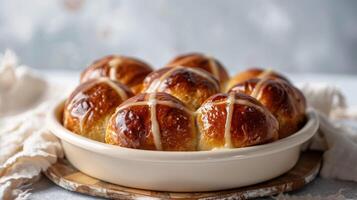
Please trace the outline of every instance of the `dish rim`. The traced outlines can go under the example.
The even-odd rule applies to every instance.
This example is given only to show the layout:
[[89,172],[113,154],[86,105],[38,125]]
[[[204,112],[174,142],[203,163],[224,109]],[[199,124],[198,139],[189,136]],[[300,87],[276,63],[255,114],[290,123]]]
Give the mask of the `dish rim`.
[[128,148],[104,143],[90,139],[72,132],[65,128],[60,121],[59,116],[64,106],[65,100],[61,100],[52,107],[47,117],[47,123],[49,130],[61,140],[65,141],[80,148],[100,154],[116,158],[124,158],[130,160],[137,160],[161,162],[195,162],[199,163],[203,161],[208,162],[213,161],[224,160],[226,161],[234,159],[242,159],[261,156],[291,148],[301,144],[305,142],[315,134],[319,126],[319,122],[317,114],[312,108],[307,109],[306,115],[307,117],[307,121],[303,127],[298,131],[290,136],[270,143],[246,147],[230,149],[220,149],[208,151],[167,151],[145,150]]

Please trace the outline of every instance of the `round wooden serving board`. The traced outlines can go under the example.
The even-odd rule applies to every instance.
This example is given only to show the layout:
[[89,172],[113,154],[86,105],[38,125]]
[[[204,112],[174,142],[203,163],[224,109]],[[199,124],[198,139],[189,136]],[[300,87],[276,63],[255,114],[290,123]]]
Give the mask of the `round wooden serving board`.
[[49,168],[45,173],[46,176],[56,184],[68,190],[90,195],[114,199],[196,199],[247,199],[275,195],[284,192],[296,190],[302,187],[313,180],[319,172],[323,153],[314,151],[308,151],[303,153],[302,153],[298,162],[295,167],[285,174],[269,181],[246,187],[238,188],[229,190],[209,192],[198,192],[186,193],[168,192],[152,191],[125,187],[105,182],[84,174],[72,166],[67,160],[63,159],[60,160]]

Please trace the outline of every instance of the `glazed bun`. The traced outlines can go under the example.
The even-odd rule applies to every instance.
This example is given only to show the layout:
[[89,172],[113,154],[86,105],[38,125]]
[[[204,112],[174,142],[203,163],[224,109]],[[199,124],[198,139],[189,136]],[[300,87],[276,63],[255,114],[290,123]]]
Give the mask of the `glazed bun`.
[[220,83],[222,89],[226,87],[225,86],[229,79],[229,76],[226,70],[222,64],[216,59],[215,58],[198,53],[188,53],[190,54],[186,54],[180,55],[175,58],[166,65],[170,67],[181,66],[193,68],[199,68],[204,70],[212,74]]
[[168,94],[159,92],[160,93],[143,93],[133,97],[122,103],[110,120],[107,127],[105,139],[106,143],[129,148],[151,150],[174,151],[192,151],[196,150],[197,140],[193,111],[186,107],[184,104],[174,97]]
[[251,96],[255,98],[271,111],[276,118],[279,122],[280,126],[279,131],[279,138],[283,138],[288,136],[294,133],[300,129],[305,122],[306,102],[305,98],[301,91],[296,88],[291,84],[281,79],[273,79],[266,77],[259,79],[251,79],[239,84],[235,85],[230,91],[231,92],[243,93]]
[[105,131],[107,123],[110,117],[115,111],[116,107],[125,100],[133,95],[129,88],[115,81],[113,81],[107,78],[97,78],[99,79],[94,79],[81,84],[75,89],[67,100],[65,104],[63,118],[63,124],[70,131],[97,141],[104,142]]
[[112,56],[107,56],[100,59],[96,61],[83,71],[81,75],[81,83],[82,83],[91,79],[101,77],[108,77],[113,80],[117,81],[127,86],[136,94],[140,92],[142,88],[142,83],[145,77],[151,72],[152,72],[152,68],[146,63],[135,58],[117,55],[110,55]]
[[148,93],[155,92],[164,92],[172,95],[180,100],[192,109],[196,109],[210,96],[219,92],[220,88],[218,81],[210,74],[207,72],[198,68],[188,68],[177,66],[178,67],[163,68],[153,72],[146,77],[144,81],[143,91]]
[[270,142],[278,139],[278,122],[274,116],[260,103],[255,99],[247,95],[238,93],[230,93],[228,94],[217,94],[209,98],[205,102],[197,111],[197,123],[200,134],[199,145],[199,150],[208,150],[224,148],[234,148],[245,147]]
[[255,78],[268,77],[274,79],[280,79],[290,82],[288,79],[281,74],[277,73],[277,72],[270,69],[265,69],[255,68],[251,68],[249,69],[244,71],[237,74],[230,79],[227,85],[226,90],[227,91],[233,87],[235,85],[241,83],[250,79]]

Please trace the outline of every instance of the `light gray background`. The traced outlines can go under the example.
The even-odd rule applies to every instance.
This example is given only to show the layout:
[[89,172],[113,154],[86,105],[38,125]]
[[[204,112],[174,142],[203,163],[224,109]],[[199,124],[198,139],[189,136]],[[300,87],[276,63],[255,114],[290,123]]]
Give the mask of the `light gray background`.
[[251,0],[247,1],[225,0],[150,0],[112,0],[106,1],[84,0],[0,0],[0,51],[10,48],[15,50],[24,63],[36,68],[57,69],[81,69],[95,59],[107,54],[116,53],[140,57],[157,67],[163,66],[175,54],[192,51],[200,51],[216,56],[225,64],[232,74],[251,65],[275,68],[281,70],[291,72],[357,73],[357,1],[351,0],[334,1],[330,0],[277,0],[269,1]]

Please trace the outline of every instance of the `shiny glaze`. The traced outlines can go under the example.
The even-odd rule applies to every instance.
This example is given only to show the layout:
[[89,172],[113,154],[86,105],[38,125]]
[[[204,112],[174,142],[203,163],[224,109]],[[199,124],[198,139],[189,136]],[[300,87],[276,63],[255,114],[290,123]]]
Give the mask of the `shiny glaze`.
[[99,78],[84,83],[78,86],[66,101],[63,119],[64,126],[75,133],[100,141],[104,141],[105,123],[112,113],[114,113],[116,107],[125,100],[133,95],[128,88],[121,84],[113,81],[107,78]]
[[206,99],[210,96],[219,92],[219,85],[217,80],[210,74],[202,70],[198,69],[191,68],[187,68],[180,66],[168,68],[163,68],[156,71],[150,74],[145,78],[144,83],[144,92],[164,92],[170,94],[174,96],[183,102],[188,106],[193,109],[197,109],[203,102]]
[[196,150],[197,141],[197,137],[195,128],[193,111],[185,107],[179,100],[168,94],[160,92],[156,93],[143,93],[129,99],[119,106],[115,113],[111,118],[108,125],[106,135],[106,143],[117,145],[130,148],[152,150],[175,151],[191,151]]
[[128,99],[128,89],[126,89],[121,85],[120,85],[113,81],[105,77],[100,77],[95,80],[95,82],[99,83],[103,83],[108,84],[111,88],[115,90],[121,99],[124,100]]
[[248,146],[265,143],[278,139],[278,123],[274,116],[262,105],[253,98],[243,94],[233,93],[227,94],[218,94],[211,97],[203,104],[197,112],[197,120],[198,128],[201,134],[199,144],[200,150],[207,150],[225,148],[235,148]]
[[84,70],[81,75],[81,81],[82,83],[88,80],[93,79],[100,77],[108,77],[113,80],[115,80],[125,85],[126,85],[132,89],[134,93],[141,92],[142,82],[147,75],[152,72],[152,68],[147,64],[143,62],[138,59],[130,57],[118,55],[111,55],[102,58],[96,61]]
[[229,92],[235,92],[242,93],[256,97],[258,101],[268,108],[278,120],[280,125],[280,138],[286,137],[300,129],[303,125],[305,121],[306,101],[303,95],[299,90],[289,83],[283,80],[279,79],[264,78],[262,79],[251,79],[240,84],[235,85]]
[[178,56],[168,63],[167,66],[171,67],[180,66],[188,67],[193,68],[199,68],[204,70],[212,74],[220,83],[222,88],[223,88],[225,84],[228,80],[229,76],[226,70],[222,64],[217,60],[210,56],[207,56],[203,54],[197,53],[188,53],[190,54],[185,54]]
[[157,78],[153,80],[153,81],[145,91],[145,92],[149,93],[156,92],[160,92],[160,90],[162,90],[163,81],[167,79],[168,77],[172,75],[173,72],[181,68],[182,67],[177,67],[179,68],[173,68],[167,71]]
[[262,76],[266,77],[264,78],[276,79],[280,79],[290,82],[286,77],[279,73],[270,69],[251,68],[249,69],[244,71],[237,74],[230,79],[227,85],[226,90],[227,91],[231,89],[234,85],[244,82],[250,79],[257,78],[263,78]]

